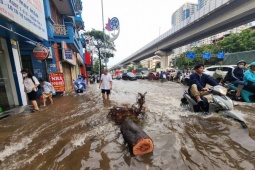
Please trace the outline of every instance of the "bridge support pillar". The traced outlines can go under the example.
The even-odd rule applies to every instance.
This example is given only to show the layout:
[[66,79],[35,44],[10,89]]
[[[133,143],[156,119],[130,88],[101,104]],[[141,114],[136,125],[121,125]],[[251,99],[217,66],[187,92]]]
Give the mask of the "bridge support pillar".
[[164,71],[168,68],[170,67],[170,57],[173,53],[172,51],[170,52],[166,52],[159,50],[155,52],[155,55],[157,55],[161,57],[160,61],[161,63],[161,70],[165,70]]
[[134,62],[130,63],[134,66],[133,67],[135,71],[137,69],[139,64],[141,63],[139,62]]

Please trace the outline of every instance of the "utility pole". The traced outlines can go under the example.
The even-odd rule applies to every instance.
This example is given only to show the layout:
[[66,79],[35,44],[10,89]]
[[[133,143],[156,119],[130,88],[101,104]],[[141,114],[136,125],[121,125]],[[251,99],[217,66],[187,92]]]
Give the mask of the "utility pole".
[[[103,41],[104,47],[106,50],[105,38],[105,34],[104,21],[104,15],[103,4],[103,0],[101,0],[101,4],[102,14],[102,19],[103,33]],[[104,60],[106,56],[105,53],[106,53],[104,50],[104,58],[103,56]],[[106,69],[107,67],[107,63],[105,63],[106,65]],[[101,65],[100,68],[101,70]]]

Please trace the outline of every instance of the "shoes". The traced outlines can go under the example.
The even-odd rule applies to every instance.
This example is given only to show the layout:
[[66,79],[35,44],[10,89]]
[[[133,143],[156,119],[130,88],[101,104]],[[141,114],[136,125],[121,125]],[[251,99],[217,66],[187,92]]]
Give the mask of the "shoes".
[[204,113],[208,112],[206,111],[206,107],[204,101],[203,100],[199,100],[201,101],[197,102],[197,104],[200,108],[200,110]]
[[33,108],[32,112],[36,112],[40,110],[34,109]]
[[242,99],[241,96],[235,96],[235,100],[240,101]]

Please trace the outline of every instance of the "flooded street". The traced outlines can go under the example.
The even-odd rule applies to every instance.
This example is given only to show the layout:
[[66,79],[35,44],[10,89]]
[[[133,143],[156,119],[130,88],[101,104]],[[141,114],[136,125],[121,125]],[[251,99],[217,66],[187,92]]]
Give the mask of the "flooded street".
[[[22,169],[26,170],[43,169],[55,170],[104,169],[178,169],[183,170],[190,169],[194,170],[199,169],[240,169],[251,170],[255,169],[255,117],[254,110],[255,106],[250,104],[241,104],[235,108],[243,113],[248,126],[248,130],[241,127],[240,124],[230,119],[221,117],[214,114],[206,117],[200,116],[190,112],[180,107],[180,101],[183,90],[187,88],[179,84],[171,82],[160,83],[162,82],[144,80],[132,81],[114,80],[110,105],[104,105],[102,101],[101,94],[97,84],[90,85],[86,92],[81,95],[72,95],[56,98],[54,106],[47,106],[39,112],[33,113],[28,112],[17,114],[11,116],[0,120],[0,170]],[[144,156],[135,156],[131,155],[118,126],[111,120],[107,118],[108,110],[112,105],[130,105],[136,102],[136,97],[138,92],[142,93],[147,92],[145,105],[147,109],[146,116],[142,125],[143,130],[151,137],[154,143],[154,151]]]

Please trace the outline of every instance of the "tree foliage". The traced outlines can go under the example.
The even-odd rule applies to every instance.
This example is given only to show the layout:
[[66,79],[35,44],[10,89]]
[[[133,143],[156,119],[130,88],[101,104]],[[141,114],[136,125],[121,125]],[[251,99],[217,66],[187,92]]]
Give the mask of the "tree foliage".
[[[103,58],[104,58],[104,55],[107,58],[114,57],[114,53],[112,52],[116,51],[114,42],[111,42],[109,41],[110,37],[106,34],[103,33],[103,31],[92,29],[92,30],[87,32],[84,34],[86,38],[86,41],[88,44],[89,42],[92,47],[95,47],[95,51],[98,57],[100,53],[100,57]],[[86,50],[88,50],[87,48]]]
[[[196,57],[193,59],[189,59],[185,57],[187,53],[183,53],[183,57],[181,57],[182,55],[176,58],[176,61],[174,61],[174,65],[180,68],[190,68],[194,66],[194,65],[198,63],[202,63],[206,65],[211,65],[215,64],[220,61],[216,56],[217,56],[218,52],[233,53],[235,52],[250,51],[255,49],[255,30],[248,29],[244,29],[241,33],[237,34],[232,34],[228,36],[224,37],[224,39],[215,44],[212,44],[204,46],[194,48],[190,51],[192,51],[196,53]],[[210,52],[211,54],[211,58],[209,59],[203,59],[202,54],[205,52]]]
[[[95,60],[91,74],[99,74],[99,59],[97,58],[95,58]],[[105,66],[102,64],[101,67],[101,69],[102,71]]]
[[156,69],[157,68],[161,68],[161,62],[157,62],[155,68]]
[[218,44],[220,48],[226,52],[231,53],[235,52],[250,51],[255,49],[255,30],[248,29],[244,29],[240,34],[231,34],[231,35],[226,37],[221,41]]
[[128,72],[130,72],[135,69],[134,68],[133,66],[128,66],[127,69]]
[[138,68],[143,68],[142,64],[140,63],[139,62]]

